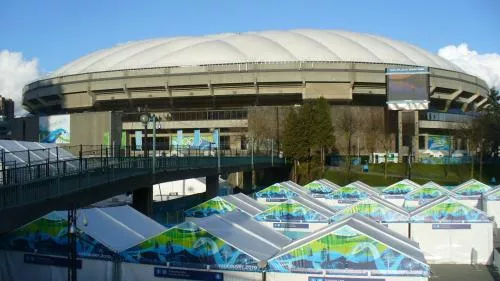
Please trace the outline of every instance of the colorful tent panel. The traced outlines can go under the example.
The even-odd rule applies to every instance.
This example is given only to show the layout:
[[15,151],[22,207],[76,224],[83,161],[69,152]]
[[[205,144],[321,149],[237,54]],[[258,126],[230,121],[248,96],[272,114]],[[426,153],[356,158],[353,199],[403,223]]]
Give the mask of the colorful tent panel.
[[425,201],[434,199],[443,196],[447,195],[451,195],[451,192],[444,188],[439,185],[432,182],[429,182],[410,192],[405,195],[405,200],[423,200]]
[[[402,275],[429,276],[429,268],[420,252],[408,243],[402,243],[395,238],[378,232],[372,227],[365,226],[361,223],[349,218],[344,222],[327,227],[323,230],[295,242],[269,261],[269,270],[273,272],[299,272],[320,273],[324,271],[328,274],[342,273],[347,269],[370,271],[372,275]],[[379,239],[373,238],[372,233]]]
[[404,210],[388,202],[382,200],[375,197],[370,197],[358,202],[348,206],[343,209],[339,210],[332,218],[333,221],[338,221],[344,219],[349,216],[356,213],[364,216],[376,221],[381,222],[408,222],[409,218],[408,213]]
[[172,266],[194,268],[204,268],[208,265],[213,266],[217,268],[226,266],[229,267],[237,265],[246,266],[250,266],[255,269],[258,260],[243,252],[219,238],[216,237],[202,228],[191,222],[186,222],[172,228],[121,253],[121,257],[125,262],[161,265],[166,265],[167,261]]
[[[60,256],[67,256],[68,250],[68,239],[67,234],[68,224],[65,219],[52,217],[50,218],[45,217],[39,219],[8,234],[1,237],[0,248],[7,250],[19,251]],[[114,253],[101,243],[81,231],[77,231],[77,240],[76,244],[78,256],[104,259],[108,260],[112,259]]]
[[297,193],[292,191],[285,187],[280,184],[274,184],[256,193],[255,194],[256,198],[269,199],[282,199],[284,198],[289,199],[300,196]]
[[292,199],[280,204],[273,207],[255,216],[255,219],[259,221],[278,222],[328,222],[329,218],[318,212]]
[[454,192],[458,195],[465,196],[477,196],[487,192],[493,189],[489,186],[481,182],[474,179],[472,179],[454,188],[453,191]]
[[403,195],[408,193],[414,190],[420,186],[412,181],[407,179],[405,179],[393,184],[382,190],[382,193],[386,195]]
[[361,200],[366,198],[370,195],[367,192],[363,191],[356,187],[351,185],[347,185],[347,186],[342,187],[329,194],[328,193],[325,197],[328,199],[343,200]]
[[329,217],[333,215],[334,213],[330,206],[321,201],[314,197],[308,192],[304,190],[301,186],[297,184],[292,181],[287,181],[285,182],[279,183],[284,186],[290,190],[300,195],[300,196],[292,198],[296,201],[324,215]]
[[446,196],[436,200],[413,211],[410,218],[411,222],[482,222],[491,222],[487,214],[480,210],[468,206],[451,197]]
[[305,185],[302,187],[308,190],[315,195],[322,195],[330,193],[334,191],[335,189],[328,185],[320,181],[316,180]]
[[185,211],[185,217],[207,217],[216,214],[222,214],[236,209],[236,206],[232,204],[220,197],[215,197],[196,206]]

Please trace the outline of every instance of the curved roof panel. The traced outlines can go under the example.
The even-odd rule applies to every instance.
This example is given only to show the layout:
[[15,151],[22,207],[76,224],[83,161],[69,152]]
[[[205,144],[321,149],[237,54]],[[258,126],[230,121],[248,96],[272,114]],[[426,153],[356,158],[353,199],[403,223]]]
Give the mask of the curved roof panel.
[[52,73],[52,77],[96,72],[143,68],[191,66],[217,64],[307,61],[351,62],[379,63],[424,66],[462,72],[460,68],[452,63],[436,55],[415,46],[402,42],[374,35],[334,30],[300,29],[301,30],[251,32],[234,34],[230,33],[202,36],[164,38],[130,42],[94,52],[64,66]]

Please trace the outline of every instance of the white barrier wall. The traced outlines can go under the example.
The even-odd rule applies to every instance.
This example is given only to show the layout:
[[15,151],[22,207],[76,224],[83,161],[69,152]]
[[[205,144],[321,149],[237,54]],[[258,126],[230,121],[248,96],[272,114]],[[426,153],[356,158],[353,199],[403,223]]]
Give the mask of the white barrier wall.
[[[419,243],[419,245],[428,263],[445,264],[469,264],[473,263],[482,264],[490,264],[492,259],[493,247],[493,234],[492,223],[472,223],[454,224],[420,223],[411,223],[411,239]],[[448,225],[453,225],[457,228],[448,228]],[[470,229],[466,228],[470,226]]]
[[[187,280],[191,281],[194,279],[170,278],[161,277],[159,278],[154,276],[154,272],[155,268],[167,268],[165,267],[150,265],[138,264],[126,263],[122,263],[121,272],[121,281],[156,281],[160,280],[167,281],[178,281]],[[203,273],[210,272],[214,272],[223,273],[223,281],[262,281],[262,274],[259,272],[247,272],[233,271],[211,270],[210,271],[204,270],[184,269],[180,269],[180,271],[199,271]],[[218,281],[215,278],[214,281]]]
[[382,224],[387,226],[390,229],[406,237],[409,237],[409,231],[408,233],[409,224],[407,223],[382,223]]
[[497,229],[500,225],[500,201],[494,200],[487,200],[489,201],[485,201],[487,214],[490,216],[494,217],[494,219]]
[[387,281],[426,281],[430,280],[426,277],[408,276],[377,276],[355,275],[317,275],[311,274],[289,273],[280,273],[268,272],[266,278],[267,281],[311,281],[310,277],[325,278],[322,280],[329,281],[339,281],[360,280],[358,281],[370,280],[372,279],[378,281],[382,280]]
[[[428,281],[428,278],[424,277],[410,276],[383,276],[351,275],[322,275],[293,273],[284,273],[266,272],[266,281],[309,281],[311,277],[329,278],[326,280],[368,280],[373,279],[378,281],[382,279],[386,281]],[[145,281],[153,281],[161,280],[158,278],[154,277],[154,269],[159,266],[122,263],[122,281],[134,281],[138,280]],[[219,271],[221,270],[207,271],[197,270],[201,272],[218,272],[223,274],[223,281],[262,281],[262,273],[258,272]],[[193,280],[191,279],[182,279],[162,278],[160,279],[166,281]],[[193,269],[185,269],[190,271]]]
[[[68,271],[67,267],[51,265],[33,264],[24,262],[24,255],[27,253],[0,250],[0,280],[4,281],[27,281],[31,280],[42,281],[66,281],[68,278]],[[110,261],[87,259],[82,259],[82,268],[77,270],[77,276],[78,280],[107,281],[113,280],[113,263]],[[66,259],[66,257],[55,257],[58,258]]]
[[480,207],[479,200],[480,202],[480,197],[476,197],[478,198],[459,198],[458,201],[470,207],[481,209]]

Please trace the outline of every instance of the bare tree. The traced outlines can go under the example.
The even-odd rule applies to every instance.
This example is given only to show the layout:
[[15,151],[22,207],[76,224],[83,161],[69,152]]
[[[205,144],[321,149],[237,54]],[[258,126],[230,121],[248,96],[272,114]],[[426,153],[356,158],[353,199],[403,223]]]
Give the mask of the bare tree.
[[280,139],[282,138],[284,131],[284,126],[286,118],[292,107],[259,106],[257,107],[252,107],[248,108],[248,125],[249,135],[253,137],[256,148],[258,151],[262,147],[268,148],[270,139],[276,142],[276,151],[278,152],[280,148]]
[[385,154],[384,167],[384,178],[387,179],[388,173],[388,158],[389,154],[393,147],[395,136],[395,134],[390,132],[390,130],[386,129],[384,131],[383,129],[383,134],[378,138],[378,142],[379,144],[383,149]]
[[339,109],[340,113],[337,117],[335,121],[335,131],[342,135],[342,145],[345,149],[344,151],[346,155],[346,181],[350,180],[352,165],[353,141],[353,137],[356,133],[360,131],[361,127],[360,116],[358,108],[348,107]]
[[370,155],[374,154],[378,146],[385,147],[381,145],[380,138],[384,136],[384,120],[383,113],[373,110],[369,110],[367,114],[366,118],[363,124],[363,132],[366,142],[366,147]]

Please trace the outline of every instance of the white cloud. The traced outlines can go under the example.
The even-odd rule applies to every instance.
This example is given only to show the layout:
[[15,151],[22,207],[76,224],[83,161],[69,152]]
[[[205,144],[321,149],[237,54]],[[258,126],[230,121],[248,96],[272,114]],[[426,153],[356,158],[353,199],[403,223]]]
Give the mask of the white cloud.
[[469,47],[465,42],[457,46],[453,45],[446,46],[438,50],[438,55],[456,64],[468,73],[479,77],[486,81],[489,86],[492,87],[500,88],[500,54],[496,53],[487,53],[481,54],[474,50],[469,49]]
[[38,60],[36,58],[29,60],[25,59],[21,52],[12,52],[8,50],[0,50],[0,94],[1,96],[13,99],[15,103],[15,114],[19,116],[27,113],[21,108],[22,98],[22,89],[25,84],[37,79],[40,75]]

